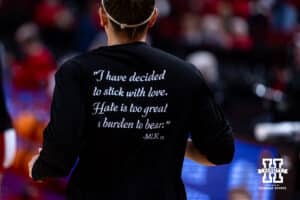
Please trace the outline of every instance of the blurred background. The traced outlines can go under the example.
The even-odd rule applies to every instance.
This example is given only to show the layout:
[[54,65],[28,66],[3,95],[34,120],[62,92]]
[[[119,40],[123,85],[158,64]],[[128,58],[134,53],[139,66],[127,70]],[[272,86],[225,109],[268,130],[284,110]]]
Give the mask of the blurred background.
[[[300,45],[300,0],[157,0],[160,16],[157,24],[150,34],[149,41],[152,45],[182,58],[194,64],[203,74],[234,128],[237,137],[235,159],[231,165],[213,168],[206,168],[186,158],[182,176],[186,186],[189,200],[220,200],[224,199],[241,200],[290,200],[300,200]],[[66,180],[54,180],[41,184],[33,183],[27,176],[27,163],[37,150],[41,143],[43,130],[49,118],[50,103],[54,84],[53,75],[60,64],[70,57],[91,49],[106,45],[106,37],[99,24],[97,0],[0,0],[0,30],[1,54],[5,59],[3,70],[7,102],[17,134],[18,143],[17,155],[13,166],[4,172],[2,183],[0,183],[0,200],[63,200]],[[288,174],[284,176],[285,190],[263,190],[261,177],[256,170],[262,167],[262,158],[284,158],[284,168],[288,168]]]

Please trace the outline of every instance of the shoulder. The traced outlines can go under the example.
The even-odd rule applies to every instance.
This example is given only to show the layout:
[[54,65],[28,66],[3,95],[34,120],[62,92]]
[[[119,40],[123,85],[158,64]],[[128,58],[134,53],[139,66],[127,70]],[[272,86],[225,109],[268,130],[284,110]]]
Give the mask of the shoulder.
[[62,63],[60,65],[58,69],[55,74],[56,81],[63,80],[68,80],[81,79],[82,73],[83,68],[82,67],[79,59],[81,55],[80,56],[76,56],[66,60]]
[[150,46],[149,46],[148,50],[152,52],[150,53],[153,54],[159,58],[163,58],[162,59],[172,63],[175,63],[180,64],[185,66],[192,65],[190,64],[184,60],[167,52],[157,48]]
[[166,62],[170,63],[171,67],[172,65],[174,66],[183,72],[193,75],[199,75],[199,72],[194,65],[180,58],[162,50],[158,49],[154,47],[151,47],[152,51],[156,54],[157,57]]
[[57,71],[57,74],[72,73],[81,73],[84,69],[84,67],[83,67],[89,59],[91,53],[92,55],[92,52],[85,52],[87,53],[83,53],[70,57],[70,58],[63,61],[60,65]]

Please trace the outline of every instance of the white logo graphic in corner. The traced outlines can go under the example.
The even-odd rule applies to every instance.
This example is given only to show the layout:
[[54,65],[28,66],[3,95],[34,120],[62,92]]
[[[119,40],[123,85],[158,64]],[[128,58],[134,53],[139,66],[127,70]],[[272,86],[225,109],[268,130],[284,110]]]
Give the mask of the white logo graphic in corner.
[[288,169],[283,168],[283,163],[284,165],[283,159],[262,159],[262,163],[263,167],[262,169],[258,169],[258,173],[261,174],[263,174],[262,181],[262,182],[267,184],[270,183],[284,183],[283,174],[288,174]]

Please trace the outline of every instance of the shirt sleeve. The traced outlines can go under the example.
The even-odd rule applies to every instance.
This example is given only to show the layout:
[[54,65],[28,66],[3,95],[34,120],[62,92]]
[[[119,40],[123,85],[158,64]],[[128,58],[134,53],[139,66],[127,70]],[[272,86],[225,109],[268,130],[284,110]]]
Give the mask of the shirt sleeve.
[[50,121],[44,132],[43,148],[38,159],[34,165],[32,171],[32,176],[34,180],[41,180],[47,178],[58,178],[67,176],[70,172],[77,159],[82,141],[81,142],[85,121],[85,114],[84,97],[82,91],[82,87],[80,75],[80,66],[73,61],[69,61],[68,63],[64,64],[56,74],[55,77],[56,84],[51,108],[51,114]]
[[207,157],[209,161],[217,165],[226,164],[232,161],[235,149],[234,144],[233,133],[231,128],[228,122],[225,118],[222,110],[216,102],[212,93],[205,82],[201,75],[202,74],[198,74],[198,80],[194,92],[192,100],[193,101],[191,111],[192,112],[190,122],[191,122],[190,129],[192,140],[196,148]]

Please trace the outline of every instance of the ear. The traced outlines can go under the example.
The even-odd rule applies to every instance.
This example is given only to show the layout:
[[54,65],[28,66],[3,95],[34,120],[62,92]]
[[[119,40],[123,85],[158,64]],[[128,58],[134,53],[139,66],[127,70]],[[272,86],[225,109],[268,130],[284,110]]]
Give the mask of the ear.
[[100,24],[104,29],[105,25],[106,27],[108,23],[108,18],[103,8],[101,7],[103,6],[100,6],[98,12],[100,19]]
[[159,13],[157,8],[156,7],[153,15],[148,24],[148,27],[151,28],[154,26],[157,20]]

